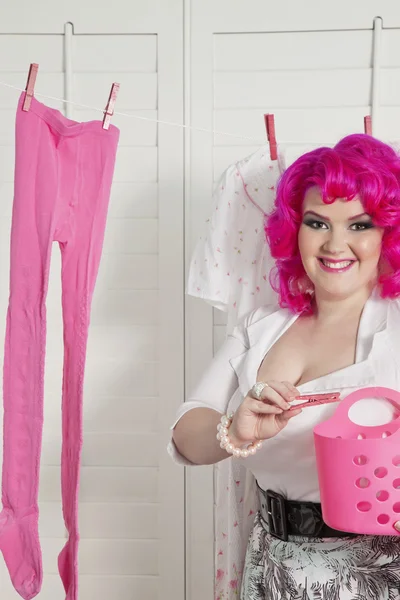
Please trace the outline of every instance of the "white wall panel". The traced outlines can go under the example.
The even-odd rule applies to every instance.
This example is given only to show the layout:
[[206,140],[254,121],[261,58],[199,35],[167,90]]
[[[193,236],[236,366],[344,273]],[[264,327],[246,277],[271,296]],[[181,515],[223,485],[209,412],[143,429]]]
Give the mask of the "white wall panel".
[[[278,140],[326,142],[363,129],[363,117],[370,112],[371,89],[372,19],[379,14],[383,19],[380,132],[386,139],[400,138],[400,33],[400,9],[393,0],[327,4],[318,2],[278,4],[269,0],[151,0],[145,3],[116,1],[112,7],[74,0],[65,3],[42,0],[39,5],[21,0],[9,6],[0,23],[0,79],[24,88],[29,62],[40,62],[37,92],[61,98],[64,94],[63,32],[66,21],[73,22],[73,100],[103,109],[113,80],[122,83],[116,110],[142,119],[114,115],[113,123],[122,128],[103,256],[93,306],[85,386],[85,445],[80,494],[82,533],[80,599],[183,599],[183,534],[184,502],[182,470],[171,465],[165,454],[168,424],[183,395],[183,285],[191,250],[209,214],[213,184],[227,165],[252,152],[266,140],[263,113],[274,111]],[[63,598],[55,559],[65,540],[60,507],[59,451],[61,367],[62,363],[59,251],[54,247],[48,303],[49,322],[44,444],[40,491],[43,519],[41,526],[46,570],[41,600]],[[213,596],[213,493],[212,468],[201,468],[187,472],[187,597],[191,600],[210,600]],[[0,87],[0,315],[5,313],[7,305],[10,218],[12,205],[14,113],[18,91]],[[225,315],[214,312],[201,302],[188,299],[186,306],[186,392],[191,387],[224,339]],[[184,117],[195,127],[225,131],[238,138],[197,131],[186,133],[186,164],[183,152],[183,131],[167,125],[158,126],[147,119],[183,122]],[[3,600],[17,598],[0,563],[0,591]],[[74,119],[95,120],[102,113],[84,108],[73,108]],[[187,259],[183,265],[183,225],[186,229]],[[183,170],[186,177],[186,211],[183,205]],[[182,72],[186,60],[185,114]],[[64,108],[59,102],[47,100],[54,108]],[[148,442],[153,448],[147,453],[142,450]],[[183,34],[188,42],[183,56]],[[0,335],[4,337],[4,323],[0,323]]]
[[[268,110],[274,113],[276,122],[276,133],[282,142],[301,142],[305,140],[319,144],[337,138],[344,137],[351,129],[362,133],[364,129],[363,117],[371,111],[367,102],[365,105],[352,107],[336,107],[334,112],[328,107],[299,108],[295,106],[289,108],[262,106],[257,108],[239,109],[216,109],[214,113],[216,130],[234,133],[239,137],[232,139],[232,143],[237,147],[240,154],[247,153],[247,147],[239,151],[239,146],[243,147],[266,143],[267,139],[264,124],[264,113]],[[221,135],[215,135],[215,146],[226,146],[228,138]],[[253,140],[244,138],[253,138]]]
[[75,37],[72,52],[72,61],[75,66],[74,71],[84,76],[86,72],[99,73],[110,71],[115,74],[117,72],[135,73],[135,75],[142,73],[157,73],[157,35],[118,35],[112,38],[112,52],[109,51],[110,37],[106,35],[97,34],[90,41],[90,45],[87,44],[87,38],[79,35]]
[[103,431],[107,426],[110,431],[124,432],[133,430],[138,433],[144,430],[150,432],[158,432],[159,428],[157,416],[159,407],[159,399],[154,397],[120,397],[106,398],[98,397],[97,401],[96,412],[85,410],[85,427],[86,431]]
[[131,110],[138,109],[153,110],[157,108],[157,73],[128,73],[124,72],[123,75],[111,69],[109,72],[105,71],[100,72],[80,73],[75,74],[73,84],[77,91],[75,101],[80,103],[102,108],[106,103],[112,82],[116,79],[116,73],[123,82],[118,95],[118,112],[123,112],[126,107]]
[[297,70],[301,71],[310,64],[312,58],[312,68],[316,70],[368,68],[370,63],[372,31],[340,31],[334,32],[325,30],[311,33],[307,31],[265,33],[267,32],[249,33],[234,33],[217,35],[214,39],[214,71],[244,71]]
[[93,307],[91,321],[94,324],[102,324],[105,322],[116,325],[131,324],[154,325],[158,320],[157,310],[158,302],[158,292],[151,290],[138,290],[134,291],[130,290],[105,290],[101,297],[97,296],[97,300],[93,302]]
[[151,219],[141,218],[143,219],[114,218],[110,217],[107,227],[107,231],[104,249],[104,254],[126,254],[131,253],[148,255],[151,254],[157,254],[158,248],[158,223],[156,219]]
[[[82,467],[82,479],[80,489],[80,503],[89,502],[133,502],[158,502],[159,474],[158,469],[146,467]],[[40,489],[39,502],[61,502],[59,474],[59,467],[44,466],[41,469]]]
[[[80,528],[82,537],[90,539],[102,538],[107,539],[146,539],[150,538],[157,539],[158,535],[158,508],[157,503],[113,503],[109,502],[101,503],[82,503],[80,510]],[[63,537],[64,532],[59,519],[62,508],[60,503],[53,502],[42,503],[43,508],[40,526],[40,535],[44,537]]]
[[151,183],[147,182],[132,182],[130,183],[114,182],[111,194],[111,200],[109,210],[110,216],[121,217],[155,218],[158,213],[157,200],[158,187],[156,182]]
[[[340,71],[317,70],[313,71],[299,70],[283,71],[271,71],[262,75],[257,72],[231,72],[219,73],[215,75],[215,108],[243,108],[266,107],[266,113],[275,107],[286,108],[296,107],[305,108],[314,108],[322,105],[331,107],[340,106],[354,106],[363,105],[368,102],[370,88],[370,72],[366,70],[353,69]],[[240,78],[240,86],[237,85]]]
[[158,267],[156,255],[139,255],[141,256],[126,254],[122,265],[117,256],[113,254],[106,254],[103,258],[103,263],[101,277],[98,281],[98,286],[102,287],[106,286],[109,289],[128,289],[136,285],[138,289],[157,289],[158,285]]
[[[79,2],[79,9],[90,9],[95,27],[91,35],[79,34],[75,23],[71,42],[72,100],[98,109],[72,107],[73,118],[80,121],[100,119],[113,81],[121,83],[116,109],[135,118],[115,114],[112,121],[121,131],[102,259],[93,302],[85,379],[84,430],[80,492],[80,600],[106,598],[155,600],[166,597],[182,600],[184,592],[184,516],[183,471],[172,464],[166,454],[165,441],[171,414],[183,398],[183,303],[182,252],[173,262],[168,256],[178,243],[183,247],[182,135],[177,130],[160,132],[155,119],[182,122],[182,2],[171,0],[167,6],[154,3],[146,17],[138,3],[129,7],[131,25],[128,35],[109,35],[107,20],[96,22],[96,15],[104,11],[97,5]],[[45,415],[40,482],[41,534],[45,578],[40,600],[62,599],[63,593],[57,570],[57,556],[65,543],[60,494],[62,332],[60,252],[54,243],[48,297],[48,333],[45,388]],[[45,18],[40,13],[40,30],[24,19],[27,7],[13,5],[8,12],[8,28],[0,37],[0,80],[24,88],[30,61],[40,65],[36,86],[37,99],[62,110],[62,103],[38,95],[64,97],[64,23],[78,13],[70,3],[68,18],[64,20],[62,3],[52,3]],[[19,92],[0,86],[0,315],[6,312],[8,296],[9,243],[13,189],[15,108]],[[0,566],[1,600],[18,598],[10,583],[8,574],[2,562]],[[123,11],[117,19],[122,32],[126,15]],[[163,374],[163,370],[173,374],[171,381]],[[169,313],[162,313],[161,298]],[[4,335],[4,323],[0,322],[0,335]]]
[[[371,113],[371,93],[373,20],[377,15],[383,18],[383,34],[381,70],[379,135],[387,139],[400,138],[399,56],[400,28],[400,9],[395,2],[340,2],[330,6],[312,1],[305,3],[282,3],[254,0],[244,3],[237,0],[199,1],[186,2],[190,15],[190,44],[187,56],[190,61],[190,90],[187,96],[187,108],[193,126],[220,132],[214,135],[196,131],[190,133],[190,164],[187,170],[190,177],[190,193],[187,199],[187,268],[194,245],[205,230],[205,223],[211,212],[213,186],[227,166],[251,154],[267,141],[264,120],[264,113],[274,113],[278,143],[296,142],[333,143],[349,133],[364,131],[363,117]],[[188,503],[191,508],[188,529],[188,594],[191,600],[211,599],[213,592],[213,515],[210,509],[215,494],[211,469],[196,469],[188,473]],[[225,314],[207,307],[202,301],[188,298],[187,303],[187,394],[224,340],[226,318]]]

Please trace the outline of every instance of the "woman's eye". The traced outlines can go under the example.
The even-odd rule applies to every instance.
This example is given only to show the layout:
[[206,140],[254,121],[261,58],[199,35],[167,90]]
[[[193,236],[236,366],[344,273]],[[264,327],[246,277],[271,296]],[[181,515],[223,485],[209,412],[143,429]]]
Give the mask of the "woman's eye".
[[305,221],[304,223],[311,228],[316,229],[322,229],[327,228],[327,227],[326,223],[320,221],[312,220],[307,220],[309,221]]
[[363,231],[369,229],[373,227],[373,223],[369,222],[359,222],[361,223],[356,223],[352,224],[350,228],[354,231]]

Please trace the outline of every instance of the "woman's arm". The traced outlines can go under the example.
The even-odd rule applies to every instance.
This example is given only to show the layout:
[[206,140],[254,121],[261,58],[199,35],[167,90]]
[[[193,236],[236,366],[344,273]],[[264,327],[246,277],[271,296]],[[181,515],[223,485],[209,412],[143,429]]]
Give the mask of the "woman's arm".
[[[254,398],[251,392],[246,396],[233,417],[228,433],[230,442],[236,448],[245,447],[259,440],[265,440],[275,436],[287,425],[289,420],[301,413],[301,409],[290,410],[290,402],[299,395],[299,390],[289,383],[270,380],[267,385],[262,391],[260,398]],[[220,416],[218,412],[208,408],[197,408],[184,415],[178,427],[174,437],[175,443],[181,454],[187,457],[191,464],[213,464],[229,456],[217,443],[215,434]]]
[[239,325],[228,337],[211,362],[188,400],[179,407],[176,420],[173,427],[173,436],[169,451],[175,461],[181,464],[188,465],[213,464],[226,458],[230,455],[220,448],[218,440],[216,439],[217,427],[222,415],[226,413],[229,402],[238,387],[238,382],[236,374],[230,363],[230,359],[246,352],[248,348],[248,340],[245,326]]
[[217,426],[221,418],[221,413],[209,408],[195,408],[184,414],[177,424],[173,433],[173,440],[179,453],[194,465],[205,465],[214,464],[230,456],[226,451],[221,448],[216,438],[217,430]]

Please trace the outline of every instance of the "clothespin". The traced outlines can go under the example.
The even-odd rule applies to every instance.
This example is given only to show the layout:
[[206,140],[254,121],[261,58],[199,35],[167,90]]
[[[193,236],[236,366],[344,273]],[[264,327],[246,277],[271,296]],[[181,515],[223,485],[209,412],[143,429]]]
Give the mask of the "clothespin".
[[371,115],[370,117],[369,115],[364,117],[364,133],[368,135],[372,135],[372,130]]
[[22,109],[24,111],[29,111],[34,93],[34,89],[37,75],[38,71],[39,65],[33,62],[30,66],[26,87],[25,97]]
[[277,145],[275,133],[275,129],[274,114],[264,114],[264,118],[270,150],[270,156],[271,160],[277,160]]
[[111,120],[112,115],[113,116],[117,96],[119,91],[120,85],[119,83],[113,83],[110,93],[107,105],[105,111],[103,121],[103,129],[108,130]]

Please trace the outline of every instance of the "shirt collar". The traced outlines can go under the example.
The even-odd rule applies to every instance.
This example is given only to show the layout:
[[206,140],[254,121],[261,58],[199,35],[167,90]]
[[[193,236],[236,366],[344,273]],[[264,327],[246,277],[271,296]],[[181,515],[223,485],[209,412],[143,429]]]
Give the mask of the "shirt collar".
[[[361,317],[357,336],[356,363],[298,386],[302,394],[309,393],[319,390],[324,391],[338,390],[349,387],[363,387],[373,384],[374,378],[373,361],[370,360],[379,346],[380,349],[387,348],[388,317],[391,300],[383,299],[375,288],[365,305]],[[243,395],[247,394],[256,381],[258,368],[264,357],[275,342],[295,321],[299,317],[288,309],[281,309],[273,313],[262,316],[247,327],[247,331],[250,349],[240,355],[231,359],[230,364],[235,371],[239,382],[239,387]]]

